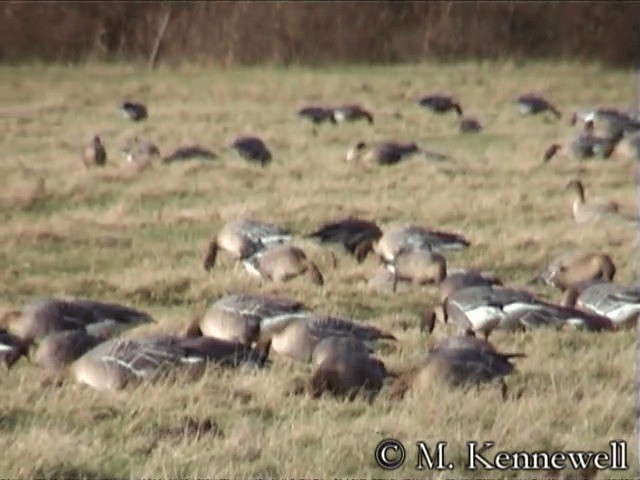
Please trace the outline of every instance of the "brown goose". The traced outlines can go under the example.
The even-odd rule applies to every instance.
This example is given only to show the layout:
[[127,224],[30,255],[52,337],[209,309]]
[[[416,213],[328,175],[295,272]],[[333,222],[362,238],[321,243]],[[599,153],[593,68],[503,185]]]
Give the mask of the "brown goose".
[[290,318],[302,318],[308,315],[306,308],[302,303],[285,298],[262,295],[244,294],[234,294],[224,296],[212,304],[203,316],[195,317],[187,328],[186,335],[189,337],[202,335],[240,343],[250,345],[258,340],[262,323],[277,322],[286,320]]
[[82,161],[85,167],[90,168],[94,166],[105,166],[107,161],[107,154],[104,145],[102,144],[100,136],[96,135],[92,137],[92,138],[89,144],[84,147],[82,154]]
[[288,242],[291,238],[290,234],[283,228],[277,225],[253,219],[240,218],[227,222],[207,246],[204,257],[204,267],[208,272],[215,264],[218,250],[222,249],[229,253],[238,261],[244,262],[245,268],[249,269],[250,265],[245,261],[271,244],[277,244]]
[[338,397],[345,397],[352,401],[358,394],[362,394],[371,399],[380,391],[388,374],[383,362],[369,355],[363,347],[358,346],[358,341],[351,338],[339,337],[327,337],[318,343],[313,354],[313,368],[308,387],[310,395],[314,398],[319,397],[326,392]]
[[500,380],[503,388],[503,394],[506,393],[506,387],[501,378],[514,372],[515,367],[511,359],[525,357],[523,353],[499,353],[491,343],[468,335],[445,338],[429,350],[422,364],[400,376],[391,388],[391,397],[403,397],[409,389],[421,392],[433,387],[433,380],[441,380],[453,386],[471,386]]
[[255,275],[278,282],[285,282],[303,274],[307,274],[315,285],[323,285],[324,281],[323,277],[315,263],[310,260],[302,249],[290,244],[270,246],[256,253],[246,261],[247,269]]
[[313,232],[307,235],[308,238],[314,238],[323,243],[334,243],[343,246],[346,251],[355,256],[358,262],[362,262],[371,251],[373,243],[379,239],[382,235],[382,231],[378,225],[374,222],[354,217],[349,217],[324,223]]
[[161,336],[131,339],[119,338],[101,343],[84,354],[69,367],[75,380],[102,391],[118,391],[132,383],[151,381],[186,370],[190,375],[197,376],[203,373],[207,361],[226,367],[234,367],[244,364],[263,366],[268,356],[268,345],[263,350],[254,350],[242,344],[206,337],[186,338],[165,335]]
[[576,197],[573,202],[572,207],[572,212],[574,220],[578,223],[583,223],[606,220],[630,224],[636,223],[638,221],[631,217],[623,215],[620,211],[620,206],[617,202],[611,201],[586,201],[584,187],[581,181],[577,179],[573,179],[567,183],[566,189],[573,189],[576,193]]
[[610,256],[606,254],[597,252],[571,251],[560,255],[556,257],[549,262],[535,275],[529,283],[531,284],[540,283],[545,283],[558,289],[564,291],[573,285],[586,281],[603,279],[611,282],[616,272],[616,268]]
[[140,325],[153,322],[153,320],[147,313],[120,305],[81,299],[72,300],[54,299],[38,300],[25,305],[21,311],[10,312],[3,316],[0,323],[3,327],[29,344],[35,341],[39,341],[51,333],[72,330],[84,330],[92,334],[110,336]]

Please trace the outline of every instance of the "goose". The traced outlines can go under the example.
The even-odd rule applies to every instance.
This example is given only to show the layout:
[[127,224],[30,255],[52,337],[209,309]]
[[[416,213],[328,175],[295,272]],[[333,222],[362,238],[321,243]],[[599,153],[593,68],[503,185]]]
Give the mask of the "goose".
[[490,342],[477,338],[468,332],[467,335],[448,337],[441,340],[428,350],[421,364],[401,375],[391,387],[391,398],[401,398],[410,390],[420,392],[433,388],[433,380],[441,380],[455,387],[465,387],[500,381],[502,387],[503,397],[506,393],[506,386],[502,378],[515,372],[515,366],[512,362],[513,359],[527,357],[522,353],[499,353]]
[[604,131],[606,136],[611,138],[637,132],[640,128],[640,123],[637,119],[626,113],[614,108],[595,108],[580,113],[574,112],[571,118],[571,125],[575,125],[579,119],[583,122],[586,128],[589,129],[596,125]]
[[152,381],[185,370],[194,377],[202,374],[208,360],[224,367],[235,367],[245,364],[261,367],[265,364],[268,354],[268,346],[262,350],[253,349],[245,345],[209,337],[185,338],[167,335],[138,338],[117,338],[99,344],[85,353],[69,367],[71,374],[75,380],[101,391],[118,391],[135,382]]
[[294,316],[269,319],[262,321],[259,344],[270,342],[271,348],[274,352],[296,360],[308,363],[311,359],[313,352],[320,340],[330,336],[334,336],[354,338],[363,342],[370,349],[377,340],[395,340],[394,336],[381,330],[374,326],[329,315],[309,313],[300,318]]
[[443,305],[429,308],[422,321],[422,329],[432,332],[437,318],[445,322],[450,321],[462,332],[472,331],[476,333],[483,333],[486,339],[494,329],[513,330],[531,329],[546,326],[561,328],[568,326],[583,328],[594,331],[613,330],[611,322],[603,316],[586,314],[575,309],[551,304],[543,301],[528,292],[504,287],[486,286],[474,286],[458,290],[449,296]]
[[442,114],[453,110],[460,117],[462,116],[463,112],[459,102],[453,99],[453,97],[439,94],[423,96],[418,102],[419,105],[428,109],[435,113]]
[[323,285],[324,281],[323,277],[316,264],[310,260],[302,249],[296,246],[289,244],[267,246],[246,260],[245,264],[248,271],[253,275],[279,282],[285,282],[300,275],[307,274],[315,285]]
[[0,326],[4,326],[8,331],[28,343],[38,342],[51,333],[69,330],[85,330],[90,333],[98,335],[111,336],[131,328],[144,324],[152,323],[153,319],[147,313],[117,304],[107,303],[83,299],[64,299],[51,298],[31,302],[25,305],[21,311],[13,311],[6,314],[0,320]]
[[128,162],[131,163],[135,163],[141,165],[147,165],[156,160],[160,159],[160,150],[155,144],[148,140],[136,136],[126,140],[122,150],[125,155]]
[[564,253],[554,258],[550,261],[530,280],[529,284],[544,283],[564,291],[576,284],[591,280],[603,280],[612,281],[616,272],[616,268],[610,256],[604,253],[598,252],[588,252],[579,250]]
[[327,122],[334,124],[336,124],[336,119],[334,116],[334,111],[330,108],[319,106],[307,106],[298,110],[297,115],[301,117],[310,120],[314,124],[321,124]]
[[429,249],[435,252],[450,250],[461,250],[470,247],[470,242],[461,235],[437,230],[430,228],[410,223],[398,225],[393,226],[385,230],[381,238],[373,244],[373,251],[380,256],[384,263],[392,263],[399,252],[408,247],[420,249]]
[[603,220],[608,220],[626,223],[636,223],[635,219],[631,217],[623,215],[620,211],[620,206],[617,202],[611,201],[591,201],[587,202],[585,196],[585,189],[581,180],[577,179],[572,179],[566,184],[566,189],[570,189],[576,191],[576,197],[572,204],[572,211],[573,219],[578,223],[584,223]]
[[237,138],[230,144],[231,148],[235,149],[241,157],[248,161],[253,162],[260,163],[262,167],[266,167],[272,160],[272,155],[263,140],[256,136],[242,136]]
[[366,120],[369,124],[373,124],[374,120],[373,115],[368,111],[359,105],[353,104],[348,104],[333,109],[332,115],[337,123],[358,121],[362,119]]
[[139,121],[144,120],[148,118],[148,112],[147,108],[144,104],[136,102],[129,101],[125,101],[120,104],[120,109],[124,117],[129,119],[133,121]]
[[323,243],[333,243],[341,245],[346,251],[355,256],[360,264],[372,250],[372,244],[382,236],[382,230],[375,222],[355,217],[348,217],[335,220],[324,223],[311,233],[306,235],[307,238],[313,238],[318,240]]
[[386,266],[393,276],[394,292],[398,281],[410,282],[418,285],[433,284],[438,284],[445,278],[447,273],[446,266],[446,260],[441,254],[434,252],[427,246],[427,248],[418,248],[411,246],[406,246],[401,249],[397,253],[391,262],[387,263]]
[[213,160],[217,158],[216,154],[208,149],[198,145],[185,145],[177,148],[169,155],[163,158],[163,163],[169,163],[178,161],[197,159]]
[[[267,246],[288,242],[291,238],[288,231],[277,225],[250,218],[239,218],[227,222],[213,239],[206,246],[203,265],[205,270],[209,271],[215,264],[218,250],[221,249],[229,253],[237,260],[243,262]],[[245,269],[250,267],[245,261]]]
[[385,378],[389,375],[383,362],[369,355],[364,348],[360,347],[358,341],[351,338],[339,337],[327,337],[319,342],[314,351],[312,361],[313,366],[311,377],[308,384],[308,389],[312,398],[318,398],[325,392],[337,397],[345,397],[351,401],[360,393],[371,400],[383,387]]
[[574,285],[565,291],[562,304],[569,307],[576,307],[595,314],[608,317],[618,329],[635,327],[640,311],[640,288],[628,286],[597,280],[593,280]]
[[518,97],[515,101],[519,111],[523,115],[530,115],[537,114],[549,111],[557,118],[561,118],[561,114],[557,108],[553,104],[543,97],[533,94],[525,94]]
[[107,155],[106,150],[99,135],[94,135],[88,145],[85,146],[82,153],[82,162],[86,168],[90,168],[94,166],[105,166],[107,161]]
[[15,362],[19,360],[21,356],[25,355],[26,357],[28,350],[28,344],[18,337],[4,330],[0,329],[0,361],[5,365],[6,369],[11,368]]
[[566,145],[555,143],[551,144],[544,153],[543,157],[544,163],[548,162],[559,152],[567,152],[574,158],[581,160],[592,158],[598,156],[604,159],[608,159],[614,152],[618,144],[623,137],[621,133],[613,136],[599,136],[594,133],[592,123],[589,123],[590,126],[584,131],[572,137]]
[[109,337],[90,334],[85,330],[67,330],[69,331],[54,332],[48,335],[41,340],[32,357],[33,363],[47,373],[50,377],[54,377],[66,367],[85,353],[100,343],[107,340]]
[[475,118],[469,117],[465,117],[460,120],[459,127],[460,133],[476,133],[482,131],[483,128],[481,123]]
[[410,155],[419,151],[418,146],[414,143],[400,143],[389,141],[385,141],[379,142],[370,147],[367,143],[361,141],[349,149],[345,158],[346,162],[368,166],[375,164],[384,165],[393,165],[398,163]]
[[490,272],[484,272],[473,270],[464,269],[456,271],[449,271],[444,279],[438,285],[438,289],[437,298],[440,305],[443,305],[449,296],[457,290],[474,286],[503,286],[502,280],[494,274]]
[[203,335],[229,341],[250,345],[258,340],[261,330],[261,323],[278,322],[294,318],[303,318],[308,315],[308,311],[303,303],[281,297],[249,294],[231,294],[226,295],[214,302],[202,316],[196,316],[187,327],[186,336],[190,337]]

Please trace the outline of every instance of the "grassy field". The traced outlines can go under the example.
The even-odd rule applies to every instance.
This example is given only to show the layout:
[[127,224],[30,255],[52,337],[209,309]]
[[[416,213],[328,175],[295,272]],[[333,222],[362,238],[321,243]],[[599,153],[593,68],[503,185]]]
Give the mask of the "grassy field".
[[[585,162],[557,157],[544,166],[541,157],[548,144],[570,134],[567,117],[574,108],[597,105],[629,106],[635,97],[633,72],[606,70],[596,65],[472,63],[449,65],[430,64],[322,69],[162,69],[152,73],[129,66],[51,67],[40,66],[0,67],[0,218],[0,310],[14,309],[35,296],[72,295],[125,303],[151,312],[158,324],[135,331],[180,331],[193,313],[227,292],[262,292],[293,297],[318,310],[369,321],[393,332],[400,341],[377,352],[390,368],[400,370],[416,364],[429,344],[448,333],[441,325],[431,337],[418,331],[418,317],[434,299],[434,287],[412,287],[396,295],[378,295],[366,287],[378,265],[372,256],[362,264],[338,252],[338,266],[333,269],[326,247],[299,241],[326,276],[321,289],[301,277],[283,285],[254,280],[223,255],[210,274],[201,267],[201,254],[207,240],[228,220],[244,214],[279,223],[298,233],[308,232],[324,220],[348,214],[362,215],[385,224],[407,220],[466,234],[474,246],[467,251],[448,255],[449,265],[481,268],[499,273],[509,285],[522,286],[543,261],[556,252],[575,247],[599,249],[611,254],[618,267],[617,282],[632,282],[636,255],[633,230],[609,225],[576,225],[570,218],[571,194],[563,189],[574,176],[584,180],[588,195],[614,199],[634,210],[633,161],[622,158]],[[632,465],[634,334],[628,331],[611,334],[543,330],[518,334],[496,334],[491,338],[500,349],[527,353],[508,382],[510,395],[504,403],[491,388],[471,392],[434,390],[391,401],[384,392],[372,403],[291,395],[295,379],[308,377],[308,367],[274,356],[272,368],[258,373],[209,370],[199,382],[174,385],[150,385],[107,396],[70,382],[59,388],[42,388],[40,372],[24,360],[0,378],[0,471],[3,477],[68,476],[231,478],[397,478],[508,477],[508,472],[464,472],[467,441],[493,441],[502,450],[601,450],[614,438],[629,441],[629,461]],[[346,149],[359,139],[408,141],[455,156],[455,161],[433,164],[418,155],[396,166],[361,170],[343,162]],[[182,143],[196,141],[220,154],[217,161],[154,166],[138,175],[127,167],[118,147],[131,134],[149,137],[165,154]],[[334,104],[357,102],[372,110],[376,124],[322,125],[314,137],[311,126],[294,115],[301,105],[315,102]],[[461,136],[453,116],[435,116],[415,105],[417,97],[435,90],[457,94],[467,114],[478,116],[486,128],[480,135]],[[244,163],[227,145],[237,134],[262,135],[275,156],[268,169]],[[416,472],[414,441],[447,441],[447,459],[457,464],[455,472]],[[528,91],[544,92],[565,114],[562,120],[518,116],[512,98]],[[385,437],[399,438],[407,447],[408,459],[402,469],[388,473],[375,465],[373,448]],[[93,133],[100,133],[109,155],[107,168],[86,171],[80,161],[80,147]],[[127,96],[148,104],[150,120],[136,125],[118,116],[117,103]],[[182,426],[187,418],[213,421],[218,429],[193,438]],[[630,472],[603,472],[601,478],[633,478]],[[556,291],[540,287],[536,292],[552,300],[560,297]],[[39,178],[45,178],[45,189],[34,195]]]

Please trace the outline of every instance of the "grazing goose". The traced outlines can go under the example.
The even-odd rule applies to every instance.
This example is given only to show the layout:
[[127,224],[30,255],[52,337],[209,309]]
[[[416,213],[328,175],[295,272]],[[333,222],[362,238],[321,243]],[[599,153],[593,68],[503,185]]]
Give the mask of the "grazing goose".
[[107,338],[91,334],[84,330],[67,330],[69,331],[55,332],[48,335],[41,340],[32,358],[34,364],[41,368],[50,375],[54,375],[58,373],[85,353],[102,342],[107,340]]
[[356,257],[357,261],[361,263],[372,250],[372,244],[382,236],[382,231],[378,225],[374,222],[355,217],[348,217],[324,223],[313,232],[307,235],[308,238],[314,238],[323,243],[335,243],[343,246],[345,250]]
[[203,373],[207,360],[226,367],[235,367],[246,363],[263,367],[268,355],[268,344],[264,350],[255,350],[245,345],[208,337],[186,338],[164,335],[164,336],[130,339],[118,338],[101,343],[87,352],[71,365],[71,372],[76,381],[86,384],[97,390],[106,391],[118,391],[134,382],[151,381],[185,370],[194,377]]
[[82,161],[86,168],[90,168],[94,166],[105,166],[107,161],[107,154],[104,145],[102,144],[100,136],[96,135],[92,137],[90,142],[84,149],[82,155]]
[[368,111],[364,109],[360,106],[355,104],[350,104],[348,105],[344,105],[333,109],[333,117],[337,123],[357,121],[363,119],[367,121],[370,125],[374,123],[373,115]]
[[584,187],[581,181],[577,179],[572,179],[567,184],[566,189],[573,189],[576,193],[576,197],[572,205],[572,213],[574,220],[578,223],[585,223],[595,221],[608,220],[626,223],[634,223],[636,219],[623,215],[620,211],[620,206],[617,202],[611,201],[586,201]]
[[413,224],[405,224],[394,226],[384,231],[382,236],[373,246],[374,252],[380,256],[385,263],[392,263],[399,252],[408,247],[411,248],[432,250],[436,252],[447,250],[459,250],[464,249],[470,246],[470,242],[462,236],[457,234],[440,231],[425,227]]
[[408,246],[401,249],[395,256],[392,261],[386,264],[387,269],[393,274],[393,288],[394,292],[398,281],[410,282],[418,285],[433,284],[439,284],[446,276],[447,272],[445,258],[440,254],[432,251],[428,248],[419,248]]
[[85,330],[90,333],[98,335],[111,336],[139,325],[153,322],[152,318],[146,313],[121,305],[85,300],[46,299],[29,303],[20,311],[8,313],[0,320],[0,324],[25,341],[30,343],[39,341],[51,333],[69,330]]
[[423,96],[419,101],[419,105],[428,109],[435,113],[442,114],[453,110],[460,117],[463,113],[459,102],[458,102],[452,98],[454,97],[438,94]]
[[274,318],[263,321],[261,327],[261,338],[259,343],[271,342],[271,349],[279,354],[304,362],[309,362],[316,346],[322,339],[331,336],[354,338],[362,342],[369,348],[378,340],[384,339],[395,340],[394,336],[383,331],[374,326],[331,316],[308,313],[305,317],[301,318],[292,316],[287,318]]
[[583,282],[593,280],[603,280],[612,281],[616,272],[616,268],[610,256],[606,254],[597,252],[572,251],[570,252],[561,254],[550,261],[531,279],[530,284],[541,283],[545,283],[558,289],[564,291],[574,285]]
[[249,268],[245,261],[256,253],[270,245],[288,242],[291,236],[285,229],[277,225],[253,219],[240,218],[227,222],[219,232],[207,245],[203,262],[205,270],[209,271],[215,264],[218,250],[221,249],[231,254],[236,260],[245,262],[245,267]]
[[4,330],[0,330],[0,362],[4,363],[5,366],[8,370],[22,356],[28,354],[28,343],[25,342],[20,338]]
[[598,280],[575,285],[566,290],[562,303],[570,307],[574,306],[588,312],[608,317],[618,329],[635,327],[640,311],[640,288],[632,287]]
[[448,297],[457,290],[474,286],[502,286],[503,282],[494,274],[472,270],[457,271],[447,272],[447,276],[438,284],[438,300],[440,305],[444,304]]
[[248,161],[253,162],[260,163],[262,167],[266,167],[272,160],[272,155],[263,140],[255,136],[242,136],[235,139],[230,146],[238,152],[241,157]]
[[596,331],[613,329],[610,321],[602,316],[586,314],[577,310],[547,303],[524,291],[501,287],[475,286],[458,290],[449,296],[442,306],[433,307],[428,310],[422,322],[423,330],[432,331],[438,316],[445,323],[450,320],[461,333],[471,331],[484,334],[487,339],[493,329],[513,330],[530,329],[547,326],[562,328],[566,326],[578,327]]
[[140,121],[148,118],[148,112],[146,107],[144,104],[130,101],[126,101],[121,104],[120,109],[124,117],[129,119],[133,121]]
[[177,161],[181,161],[195,159],[213,160],[217,158],[216,154],[209,150],[199,145],[187,145],[176,148],[170,155],[163,157],[163,163],[169,163]]
[[470,117],[465,117],[460,120],[459,127],[460,132],[465,133],[476,133],[481,131],[483,127],[481,123],[477,119]]
[[554,105],[543,97],[533,94],[525,94],[518,97],[515,102],[519,110],[522,115],[530,115],[537,114],[549,111],[554,114],[557,119],[561,118],[561,114]]
[[371,400],[383,386],[385,378],[389,375],[383,362],[369,355],[364,348],[358,346],[359,342],[355,339],[342,337],[329,337],[320,341],[314,351],[312,360],[313,366],[311,377],[308,386],[309,393],[314,398],[319,398],[325,391],[336,397],[345,397],[352,401],[360,393]]
[[336,124],[336,120],[333,109],[320,106],[306,106],[297,111],[297,115],[301,117],[305,118],[309,120],[314,124],[321,124],[327,122],[334,124]]
[[262,323],[278,322],[294,318],[303,318],[309,314],[303,303],[284,298],[262,295],[240,294],[233,294],[224,296],[212,304],[204,315],[194,318],[187,328],[186,336],[190,337],[202,335],[249,345],[257,341],[259,337]]
[[153,143],[146,139],[142,139],[136,136],[125,141],[122,151],[125,154],[126,158],[129,163],[135,163],[141,165],[147,165],[156,160],[160,159],[160,149]]
[[310,260],[302,249],[290,244],[283,244],[281,245],[272,245],[258,252],[246,260],[245,265],[248,271],[257,276],[279,282],[285,282],[295,277],[305,274],[309,275],[312,282],[317,285],[323,285],[324,281],[323,277],[315,263]]
[[511,359],[526,357],[521,353],[499,353],[492,344],[485,340],[479,339],[472,335],[464,335],[445,338],[429,349],[421,365],[400,376],[391,388],[391,397],[402,398],[410,389],[421,393],[434,387],[433,380],[441,380],[455,387],[464,387],[490,383],[496,380],[501,380],[503,397],[506,393],[506,386],[501,378],[514,372],[515,368]]
[[405,144],[387,141],[377,143],[370,148],[365,142],[359,142],[353,147],[349,149],[345,158],[346,162],[367,166],[372,166],[373,164],[386,165],[393,165],[398,163],[406,157],[419,151],[419,149],[415,143],[407,143]]

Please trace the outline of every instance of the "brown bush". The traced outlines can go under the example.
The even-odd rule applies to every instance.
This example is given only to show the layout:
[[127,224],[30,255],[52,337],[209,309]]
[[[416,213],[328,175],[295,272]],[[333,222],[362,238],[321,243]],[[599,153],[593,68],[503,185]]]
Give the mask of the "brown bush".
[[512,57],[517,58],[572,58],[596,60],[613,65],[632,65],[638,57],[638,41],[634,35],[640,15],[640,4],[629,2],[376,2],[245,2],[169,3],[161,2],[47,3],[5,2],[0,4],[0,60],[13,61],[34,58],[50,61],[115,60],[148,59],[163,18],[170,9],[171,16],[161,44],[161,59],[166,62],[187,61],[201,63],[234,64],[277,63],[325,64],[331,62],[387,62],[439,58],[447,59]]

